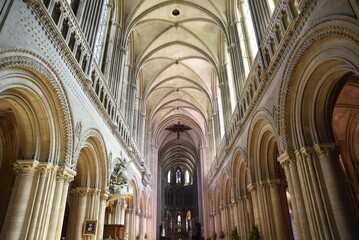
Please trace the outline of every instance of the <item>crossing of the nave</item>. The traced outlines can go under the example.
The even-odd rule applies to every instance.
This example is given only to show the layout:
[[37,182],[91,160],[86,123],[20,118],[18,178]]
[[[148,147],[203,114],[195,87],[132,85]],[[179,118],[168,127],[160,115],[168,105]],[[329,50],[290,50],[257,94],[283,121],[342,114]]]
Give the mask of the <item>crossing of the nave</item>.
[[102,239],[151,240],[226,240],[263,239],[267,240],[356,239],[359,233],[359,4],[356,0],[1,0],[0,8],[0,240],[98,240]]

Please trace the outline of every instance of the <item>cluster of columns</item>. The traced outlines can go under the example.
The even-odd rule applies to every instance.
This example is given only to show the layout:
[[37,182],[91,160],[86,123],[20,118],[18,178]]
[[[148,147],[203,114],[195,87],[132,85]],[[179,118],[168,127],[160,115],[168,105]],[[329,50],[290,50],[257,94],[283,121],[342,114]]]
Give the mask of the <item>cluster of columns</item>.
[[64,216],[68,195],[71,194],[71,205],[67,236],[70,239],[83,239],[83,225],[85,219],[97,219],[97,228],[96,235],[89,236],[85,239],[101,239],[103,235],[105,207],[108,196],[107,192],[102,190],[89,188],[77,188],[71,189],[69,193],[69,184],[74,178],[76,172],[66,167],[59,167],[49,163],[44,163],[33,160],[18,160],[14,165],[15,167],[16,177],[11,197],[6,216],[0,237],[2,239],[60,239],[63,226]]
[[227,204],[220,204],[218,211],[211,212],[209,222],[214,233],[217,233],[217,239],[222,231],[225,235],[225,239],[231,239],[231,234],[234,229],[236,229],[241,239],[247,239],[247,233],[252,229],[254,221],[252,201],[250,196],[241,196],[237,198],[232,199],[231,203]]
[[108,196],[107,192],[98,189],[90,188],[84,188],[81,187],[72,189],[70,193],[72,198],[72,206],[71,206],[69,223],[68,224],[67,235],[69,239],[81,239],[83,234],[83,227],[84,219],[97,219],[97,230],[95,236],[89,236],[85,239],[98,239],[102,238],[103,234],[104,226],[104,217],[106,205],[106,201]]
[[136,239],[136,236],[140,236],[141,239],[145,239],[145,237],[149,238],[149,236],[151,233],[150,229],[151,225],[151,215],[149,215],[143,208],[142,210],[138,208],[126,208],[125,213],[125,224],[126,226],[125,233],[128,237],[128,239]]
[[294,218],[297,225],[297,231],[300,239],[336,239],[340,238],[345,239],[354,239],[356,222],[354,214],[350,209],[347,194],[345,191],[343,179],[340,177],[339,156],[339,152],[334,144],[323,144],[310,147],[305,147],[294,152],[287,152],[281,155],[278,159],[285,170],[289,186],[289,190],[292,197],[292,202]]
[[16,177],[11,197],[2,231],[0,237],[2,239],[59,239],[61,234],[64,213],[69,184],[73,179],[75,172],[65,167],[59,167],[49,163],[41,163],[35,160],[18,160],[14,165],[15,167]]
[[[310,147],[305,147],[296,151],[283,153],[278,159],[285,172],[285,179],[273,179],[257,181],[248,185],[250,196],[235,198],[228,204],[220,204],[218,209],[209,215],[210,237],[215,232],[218,238],[221,232],[225,232],[225,239],[230,239],[231,233],[236,226],[241,239],[246,239],[253,226],[257,224],[261,237],[266,239],[354,239],[357,223],[355,212],[351,208],[350,200],[345,188],[345,184],[340,174],[339,157],[339,152],[335,144],[323,144]],[[292,221],[290,213],[293,213],[294,222]]]
[[110,224],[115,224],[124,225],[125,223],[125,212],[127,207],[127,203],[126,198],[120,198],[122,199],[118,199],[112,203],[111,203],[112,205],[110,206],[111,210],[112,211],[108,212],[108,218],[107,223]]
[[270,179],[253,183],[249,185],[249,190],[251,191],[252,199],[254,207],[254,217],[256,225],[258,225],[260,231],[262,235],[265,239],[293,239],[293,235],[291,223],[289,216],[289,210],[286,197],[285,190],[283,187],[280,179]]

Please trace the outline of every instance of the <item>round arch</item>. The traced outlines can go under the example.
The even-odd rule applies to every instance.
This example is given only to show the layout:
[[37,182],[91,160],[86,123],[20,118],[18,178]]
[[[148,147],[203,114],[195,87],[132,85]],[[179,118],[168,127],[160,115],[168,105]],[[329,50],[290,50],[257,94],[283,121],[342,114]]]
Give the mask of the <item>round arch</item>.
[[[47,136],[51,142],[51,146],[49,150],[49,156],[40,156],[39,160],[50,162],[56,165],[70,165],[72,160],[73,146],[73,135],[72,118],[67,96],[56,72],[51,68],[49,64],[32,52],[18,51],[4,51],[0,52],[0,77],[1,79],[0,88],[3,93],[7,94],[14,89],[22,90],[14,95],[23,99],[19,101],[25,101],[23,106],[26,108],[33,106],[32,112],[29,116],[34,114],[37,108],[47,115],[46,117],[36,117],[41,121],[49,121],[43,126],[47,126],[48,132]],[[33,99],[37,101],[26,103],[26,101],[30,101]],[[35,103],[39,107],[34,107]],[[45,147],[45,143],[42,143],[43,147]],[[2,99],[6,98],[4,95]]]
[[[331,114],[323,109],[315,109],[319,106],[323,107],[327,104],[332,104],[333,95],[328,94],[336,88],[340,88],[340,84],[338,80],[350,72],[358,74],[358,47],[359,37],[347,29],[356,29],[358,32],[358,26],[350,17],[342,17],[334,19],[325,19],[319,22],[312,28],[307,31],[296,46],[291,54],[284,73],[283,80],[280,89],[281,94],[279,98],[279,133],[282,138],[281,144],[283,149],[288,150],[296,150],[302,147],[312,144],[333,142],[333,136],[330,130],[324,130],[323,128],[331,129],[331,117],[324,119]],[[304,125],[309,128],[304,130]],[[303,117],[297,117],[303,113]],[[309,95],[309,99],[304,98]],[[313,119],[319,116],[319,119]],[[334,30],[332,26],[336,26]],[[305,73],[302,69],[306,69]],[[309,103],[309,106],[304,105]]]
[[108,172],[108,167],[107,152],[104,140],[102,136],[97,129],[89,129],[84,132],[79,141],[75,150],[74,159],[75,157],[75,166],[79,166],[79,160],[85,160],[85,165],[93,167],[87,169],[87,177],[91,176],[92,180],[86,183],[88,187],[94,187],[103,190],[108,186]]
[[[17,217],[13,209],[18,208],[17,204],[10,205],[11,199],[16,199],[18,194],[23,194],[22,186],[14,185],[16,178],[21,178],[21,176],[16,177],[13,166],[16,162],[17,167],[16,171],[21,169],[23,164],[31,164],[31,172],[35,172],[34,179],[40,176],[37,172],[41,169],[41,176],[48,178],[55,176],[59,165],[62,166],[70,162],[73,149],[72,138],[71,112],[69,110],[66,96],[55,72],[47,63],[31,52],[9,51],[0,51],[0,159],[0,180],[2,184],[1,190],[3,193],[0,198],[0,229],[4,229],[1,234],[7,234],[5,230],[13,231],[10,229],[22,227],[18,225],[7,226],[3,225],[6,212],[15,218]],[[35,188],[28,187],[25,199],[31,195],[35,198],[39,198],[38,194],[42,194]],[[46,189],[51,189],[53,185],[49,184],[43,188],[47,194],[40,195],[52,199],[54,193]],[[21,213],[23,218],[33,205],[25,201],[25,207]],[[38,221],[31,222],[33,227],[37,226]],[[17,228],[15,232],[22,232]],[[44,211],[51,211],[50,208]]]

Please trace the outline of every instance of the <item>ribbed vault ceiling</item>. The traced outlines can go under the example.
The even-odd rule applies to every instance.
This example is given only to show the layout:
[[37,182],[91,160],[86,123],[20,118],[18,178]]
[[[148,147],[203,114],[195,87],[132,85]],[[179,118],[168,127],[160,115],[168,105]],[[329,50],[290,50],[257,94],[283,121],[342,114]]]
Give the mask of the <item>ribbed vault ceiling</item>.
[[[168,166],[180,159],[185,159],[189,169],[193,169],[194,162],[198,156],[198,151],[204,143],[204,137],[208,132],[210,127],[207,122],[212,118],[214,96],[218,83],[218,67],[220,62],[221,44],[225,35],[223,26],[226,20],[226,1],[208,0],[187,1],[183,0],[168,1],[160,0],[133,0],[125,2],[125,11],[129,35],[133,46],[138,83],[142,97],[145,103],[146,115],[150,122],[150,129],[155,135],[156,143],[162,150],[163,165]],[[165,129],[179,122],[192,129],[178,134]],[[172,11],[178,9],[179,15],[175,16]]]

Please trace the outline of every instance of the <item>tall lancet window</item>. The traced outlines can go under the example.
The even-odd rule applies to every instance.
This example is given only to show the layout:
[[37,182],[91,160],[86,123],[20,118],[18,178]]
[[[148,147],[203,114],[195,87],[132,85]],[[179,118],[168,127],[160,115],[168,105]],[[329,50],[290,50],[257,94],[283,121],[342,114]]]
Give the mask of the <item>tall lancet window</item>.
[[178,169],[177,168],[176,175],[176,183],[181,183],[181,171]]
[[171,171],[168,171],[167,178],[167,183],[171,183]]
[[101,59],[102,51],[105,41],[105,32],[107,20],[108,10],[108,1],[110,0],[104,0],[103,4],[103,8],[101,16],[98,30],[94,48],[93,53],[94,58],[99,65],[101,64]]
[[182,221],[181,220],[181,216],[182,215],[178,214],[177,219],[177,224],[178,232],[181,232],[181,227]]
[[185,177],[184,175],[185,181],[185,185],[189,185],[190,183],[190,179],[189,172],[187,169],[185,172]]
[[243,13],[242,17],[244,18],[244,22],[246,26],[246,32],[247,36],[248,44],[251,50],[251,54],[253,59],[254,59],[258,51],[257,41],[256,38],[255,33],[254,26],[249,5],[248,0],[244,0],[242,3],[242,9]]

